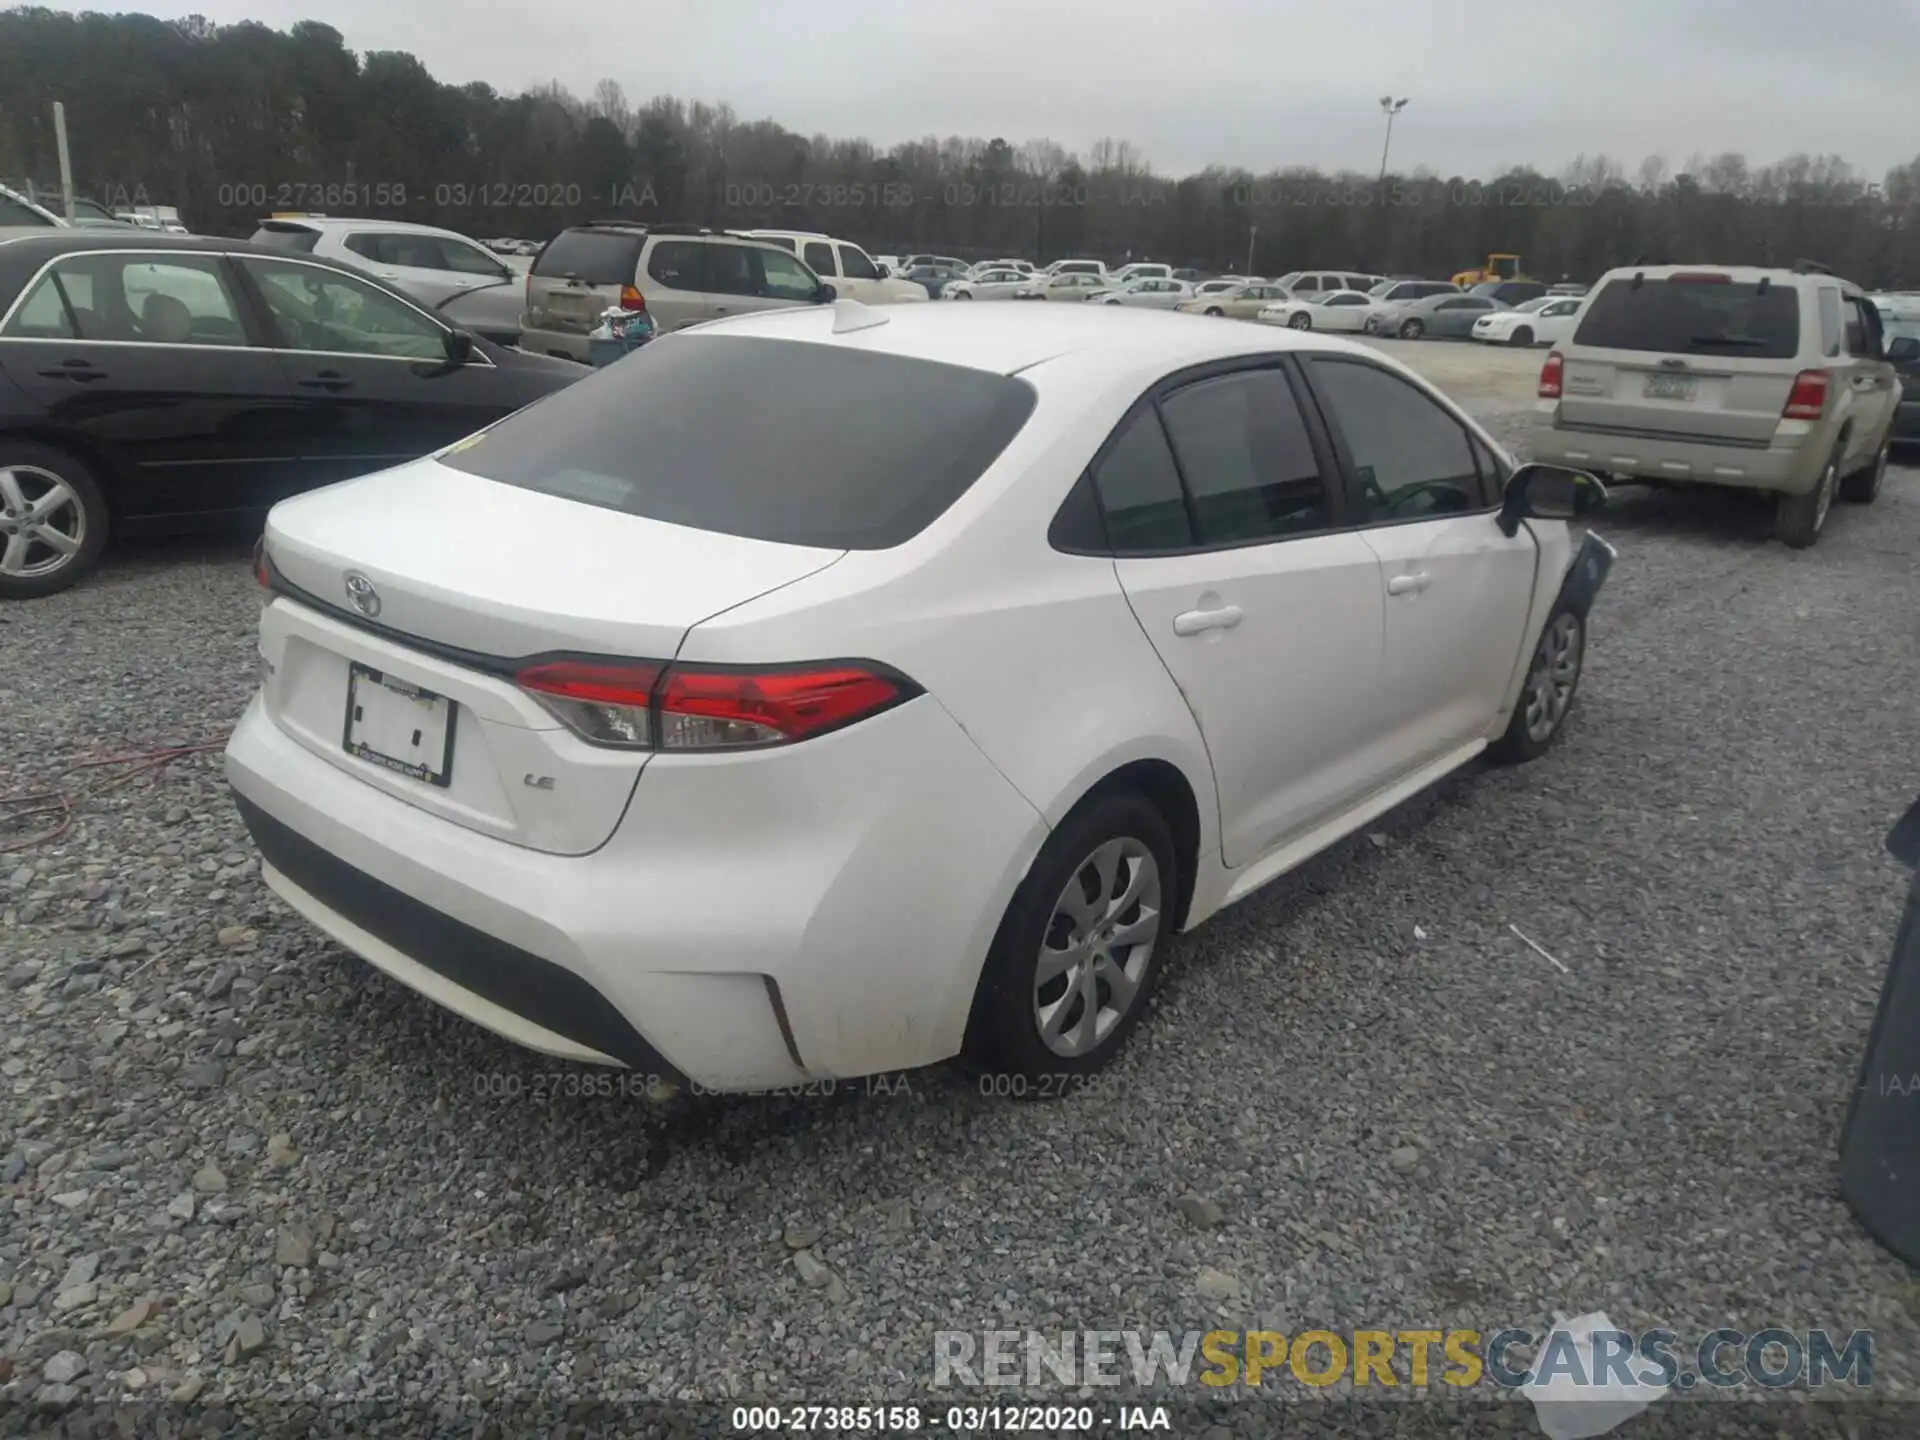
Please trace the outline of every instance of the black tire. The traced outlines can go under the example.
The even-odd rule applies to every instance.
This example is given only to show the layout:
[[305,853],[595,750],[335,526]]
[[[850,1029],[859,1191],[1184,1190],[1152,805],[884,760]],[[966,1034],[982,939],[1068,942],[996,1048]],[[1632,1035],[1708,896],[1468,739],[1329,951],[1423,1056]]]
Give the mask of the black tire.
[[974,298],[970,292],[953,292],[951,298],[956,301],[968,301]]
[[1534,340],[1533,332],[1527,326],[1521,326],[1516,329],[1510,338],[1510,344],[1516,347],[1531,347]]
[[1312,330],[1312,320],[1310,315],[1304,312],[1296,312],[1288,321],[1289,328],[1304,331]]
[[1791,548],[1802,549],[1812,547],[1820,538],[1835,494],[1839,486],[1839,450],[1828,457],[1815,487],[1803,495],[1780,495],[1775,503],[1774,536]]
[[1892,439],[1885,438],[1875,456],[1867,465],[1841,479],[1838,490],[1839,497],[1847,502],[1862,504],[1871,503],[1880,493],[1892,451]]
[[[1049,836],[1014,895],[998,929],[983,970],[969,1022],[966,1051],[974,1068],[994,1080],[995,1090],[1021,1098],[1045,1098],[1070,1092],[1073,1078],[1093,1074],[1112,1060],[1147,1008],[1172,935],[1180,881],[1171,833],[1159,809],[1136,792],[1119,790],[1089,797]],[[1159,897],[1151,936],[1108,954],[1108,964],[1126,970],[1144,944],[1131,1002],[1101,1034],[1098,1021],[1112,992],[1094,970],[1095,1015],[1088,1047],[1078,1053],[1060,1054],[1043,1039],[1039,1006],[1056,979],[1066,1044],[1087,1023],[1074,968],[1042,984],[1039,971],[1043,945],[1065,938],[1057,922],[1073,920],[1064,908],[1070,882],[1100,879],[1092,864],[1104,846],[1123,843],[1152,858]],[[1149,879],[1137,855],[1124,859],[1114,873],[1118,886]],[[1137,904],[1103,917],[1107,929],[1148,918]],[[1080,904],[1100,907],[1082,884]]]
[[16,484],[31,501],[51,491],[51,484],[63,485],[73,501],[52,517],[60,534],[71,537],[77,526],[79,547],[62,559],[43,541],[32,540],[19,554],[18,564],[25,573],[14,573],[5,568],[7,554],[17,540],[26,536],[23,514],[12,513],[0,496],[0,600],[36,599],[69,588],[92,569],[108,538],[109,514],[101,489],[90,468],[70,452],[36,441],[0,435],[0,472],[14,471]]
[[1206,309],[1205,314],[1214,317],[1224,317],[1224,311],[1221,307],[1215,306],[1211,306]]
[[1418,319],[1409,319],[1400,326],[1399,333],[1399,338],[1410,340],[1421,339],[1425,332],[1424,323]]
[[1369,316],[1363,322],[1362,329],[1363,333],[1371,335],[1377,333],[1379,322],[1376,317]]
[[[1572,707],[1583,671],[1587,640],[1586,614],[1560,601],[1549,614],[1529,658],[1527,676],[1506,730],[1488,749],[1489,758],[1500,764],[1528,763],[1542,756],[1560,735]],[[1570,624],[1572,635],[1572,664],[1570,677],[1553,673],[1565,646],[1562,634]],[[1542,687],[1551,684],[1551,695]]]

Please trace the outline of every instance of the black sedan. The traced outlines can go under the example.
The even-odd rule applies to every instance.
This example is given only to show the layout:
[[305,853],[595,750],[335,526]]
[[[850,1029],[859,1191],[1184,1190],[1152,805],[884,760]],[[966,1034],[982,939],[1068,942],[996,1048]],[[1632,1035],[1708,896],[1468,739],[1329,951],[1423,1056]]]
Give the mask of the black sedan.
[[1896,444],[1920,446],[1920,321],[1893,320],[1886,323],[1884,341],[1886,359],[1894,364],[1899,376],[1901,391],[1891,435]]
[[149,534],[256,521],[284,496],[428,454],[592,372],[580,366],[495,346],[455,329],[394,290],[336,264],[242,243],[148,231],[0,230],[0,599],[41,597],[74,583],[96,560],[109,534]]

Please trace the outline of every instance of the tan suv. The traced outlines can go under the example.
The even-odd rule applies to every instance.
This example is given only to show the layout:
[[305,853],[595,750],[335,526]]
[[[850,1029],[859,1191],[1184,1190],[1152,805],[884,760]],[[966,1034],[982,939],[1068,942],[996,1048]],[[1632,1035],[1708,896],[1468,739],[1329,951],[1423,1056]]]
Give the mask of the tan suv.
[[586,362],[590,354],[588,336],[604,310],[616,305],[648,311],[660,333],[733,314],[829,301],[836,292],[793,254],[775,246],[736,235],[692,227],[599,223],[568,227],[542,247],[527,277],[521,348]]
[[1816,542],[1835,496],[1869,503],[1881,488],[1899,391],[1895,368],[1883,358],[1881,317],[1860,288],[1815,267],[1775,268],[1696,266],[1623,267],[1607,273],[1586,301],[1571,338],[1550,352],[1541,373],[1532,430],[1532,458],[1630,482],[1696,484],[1750,489],[1776,494],[1775,534],[1798,549]]

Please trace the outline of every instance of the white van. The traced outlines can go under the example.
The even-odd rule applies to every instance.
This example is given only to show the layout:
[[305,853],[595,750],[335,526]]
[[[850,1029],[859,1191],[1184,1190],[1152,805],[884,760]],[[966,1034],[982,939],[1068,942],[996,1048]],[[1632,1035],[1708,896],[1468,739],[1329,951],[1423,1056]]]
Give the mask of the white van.
[[883,275],[873,260],[860,246],[819,233],[776,230],[749,230],[736,232],[746,238],[778,246],[794,253],[824,281],[834,286],[836,296],[869,304],[926,301],[929,297],[924,285]]

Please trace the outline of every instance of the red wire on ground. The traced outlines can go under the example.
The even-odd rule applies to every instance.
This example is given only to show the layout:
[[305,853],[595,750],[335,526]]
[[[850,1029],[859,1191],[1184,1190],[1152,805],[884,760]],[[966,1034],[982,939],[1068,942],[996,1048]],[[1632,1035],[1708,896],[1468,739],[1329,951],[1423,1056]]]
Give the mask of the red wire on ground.
[[183,756],[223,749],[227,742],[224,735],[216,739],[157,750],[77,761],[53,777],[57,780],[80,771],[115,766],[133,766],[122,773],[74,795],[57,789],[0,796],[0,805],[10,809],[0,816],[0,822],[13,823],[31,816],[56,813],[61,817],[51,830],[0,844],[0,855],[54,842],[64,836],[86,802]]

